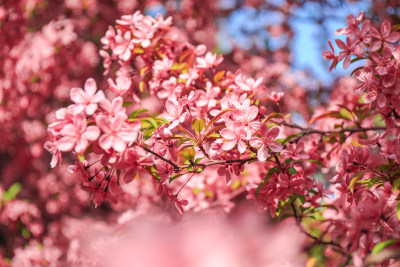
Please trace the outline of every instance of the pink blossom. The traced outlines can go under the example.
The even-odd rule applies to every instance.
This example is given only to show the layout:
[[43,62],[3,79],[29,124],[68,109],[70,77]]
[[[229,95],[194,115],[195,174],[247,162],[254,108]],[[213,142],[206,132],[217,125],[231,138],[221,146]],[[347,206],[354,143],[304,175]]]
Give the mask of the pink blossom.
[[131,57],[133,48],[134,48],[134,43],[132,39],[131,38],[131,32],[127,31],[123,34],[121,30],[117,30],[117,34],[115,38],[115,46],[113,50],[113,55],[120,57],[118,58],[124,61],[128,61]]
[[237,143],[238,146],[238,150],[240,153],[244,153],[246,151],[247,147],[245,142],[249,140],[251,136],[251,134],[243,128],[241,122],[235,122],[230,126],[233,128],[225,128],[220,131],[220,135],[227,141],[223,144],[223,149],[226,150],[230,150],[234,148]]
[[56,146],[58,150],[66,152],[67,151],[71,151],[75,146],[75,151],[78,153],[83,153],[89,145],[89,141],[93,141],[97,140],[100,134],[100,130],[95,126],[87,126],[86,118],[81,114],[77,114],[71,123],[64,126],[60,133],[63,136],[55,142],[55,146]]
[[105,112],[105,114],[110,115],[108,116],[115,117],[118,113],[122,113],[125,114],[126,110],[123,106],[123,101],[122,97],[115,97],[111,103],[108,99],[104,99],[104,100],[100,102],[100,106]]
[[259,132],[261,136],[261,138],[257,137],[252,137],[249,142],[252,147],[259,147],[258,151],[257,152],[257,156],[258,160],[262,162],[266,160],[268,157],[268,148],[269,148],[274,152],[281,152],[283,148],[283,147],[279,142],[275,141],[273,141],[279,134],[280,130],[278,127],[274,127],[269,130],[268,131],[268,127],[264,124],[261,124],[261,126]]
[[211,82],[207,82],[206,85],[206,89],[205,93],[203,90],[199,98],[196,102],[196,104],[198,107],[202,107],[207,106],[209,110],[217,105],[217,101],[216,99],[219,95],[221,91],[219,87],[213,87]]
[[115,117],[111,117],[101,114],[96,117],[96,124],[104,133],[99,139],[99,144],[101,148],[107,151],[112,148],[117,152],[124,152],[128,144],[132,143],[137,139],[138,133],[141,128],[141,124],[136,122],[130,124],[126,123],[127,115],[123,113],[117,113]]
[[188,116],[187,112],[184,112],[182,103],[179,101],[176,103],[172,102],[171,100],[167,100],[166,105],[166,112],[162,115],[172,124],[167,128],[172,129],[174,129],[179,123],[183,123],[185,121]]
[[332,60],[332,63],[329,69],[329,72],[331,72],[334,67],[336,67],[337,64],[339,60],[337,55],[335,55],[334,47],[330,41],[328,41],[330,47],[332,51],[326,50],[322,53],[322,56],[327,60]]
[[375,41],[371,44],[370,49],[372,51],[376,51],[380,49],[382,45],[383,44],[385,48],[391,49],[389,50],[392,51],[396,48],[390,43],[392,43],[396,42],[400,40],[400,33],[396,32],[391,32],[391,25],[389,22],[385,21],[381,26],[381,32],[378,32],[374,27],[370,27],[370,31],[373,37],[379,39]]
[[104,94],[101,90],[96,93],[97,88],[96,83],[93,78],[89,78],[85,83],[84,90],[80,88],[72,88],[70,94],[71,100],[75,103],[77,108],[76,112],[85,111],[87,115],[92,115],[96,111],[99,102],[105,98]]
[[308,159],[310,157],[305,153],[304,152],[304,143],[300,142],[296,144],[295,143],[291,144],[292,143],[287,144],[287,148],[285,149],[281,152],[281,156],[285,157],[286,158],[291,158],[294,160]]
[[133,31],[134,38],[132,40],[133,43],[138,44],[140,43],[143,48],[146,48],[150,46],[151,42],[151,40],[154,36],[156,28],[154,27],[153,26],[154,20],[151,16],[147,16],[142,19],[142,20],[138,25],[134,25],[136,26]]
[[130,89],[132,85],[132,81],[131,80],[128,76],[124,75],[118,75],[116,79],[116,85],[114,82],[110,77],[108,80],[108,82],[111,90],[118,96],[120,96],[124,94]]
[[205,69],[212,68],[218,65],[223,61],[223,58],[220,54],[217,58],[217,55],[210,52],[207,52],[204,58],[202,57],[200,57],[196,58],[197,63],[196,67],[200,69]]

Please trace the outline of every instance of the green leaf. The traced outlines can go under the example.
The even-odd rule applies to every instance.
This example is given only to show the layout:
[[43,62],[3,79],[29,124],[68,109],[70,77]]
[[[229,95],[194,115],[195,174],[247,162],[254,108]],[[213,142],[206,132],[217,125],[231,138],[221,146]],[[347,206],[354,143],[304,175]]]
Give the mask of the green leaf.
[[241,182],[239,181],[241,180],[235,180],[232,184],[230,188],[232,189],[230,190],[235,190],[240,187]]
[[372,250],[371,254],[374,255],[378,253],[384,249],[384,248],[397,242],[397,241],[393,239],[389,239],[389,240],[384,241],[377,244],[376,244]]
[[203,157],[201,158],[197,158],[194,162],[195,166],[196,165],[203,159],[205,158]]
[[215,82],[219,82],[224,75],[225,74],[225,70],[224,70],[217,72],[214,76],[214,78],[213,78]]
[[83,154],[78,154],[78,158],[81,163],[85,160],[85,158]]
[[191,162],[193,162],[195,155],[195,151],[193,147],[185,147],[183,150],[183,154],[184,158],[190,161]]
[[187,138],[183,138],[179,139],[179,140],[177,144],[177,146],[178,146],[187,141],[191,140],[193,139]]
[[393,183],[392,187],[393,191],[398,191],[396,190],[400,189],[400,178],[397,178]]
[[396,213],[399,220],[400,218],[400,201],[399,201],[396,208]]
[[22,188],[20,183],[14,183],[14,184],[10,186],[10,187],[7,191],[3,192],[2,200],[4,204],[5,203],[16,198],[16,197],[21,190]]
[[269,121],[270,119],[275,118],[283,118],[283,115],[280,113],[278,113],[274,112],[270,114],[264,119],[263,119],[262,123],[265,123]]
[[123,107],[127,107],[133,104],[133,102],[124,102],[123,105]]
[[169,184],[170,183],[174,180],[188,173],[179,173],[181,174],[176,174],[171,176],[169,180]]
[[297,174],[297,172],[295,168],[293,167],[292,167],[288,169],[288,171],[290,175]]
[[400,24],[395,24],[397,25],[393,25],[391,29],[391,32],[394,32],[400,29]]
[[268,171],[265,179],[263,179],[263,180],[258,186],[255,192],[255,195],[257,199],[260,190],[268,181],[269,178],[273,173],[281,171],[280,170],[280,169],[276,167],[275,167],[273,168],[272,168]]
[[148,112],[148,110],[143,108],[140,108],[136,110],[132,113],[131,114],[129,117],[129,119],[134,118],[138,115],[143,113]]
[[192,124],[193,129],[198,133],[202,132],[201,131],[205,126],[205,121],[203,117],[201,120],[197,120],[196,118]]
[[297,133],[299,134],[291,135],[286,138],[281,142],[282,144],[283,145],[284,145],[292,139],[296,137],[301,137],[302,135],[302,133]]

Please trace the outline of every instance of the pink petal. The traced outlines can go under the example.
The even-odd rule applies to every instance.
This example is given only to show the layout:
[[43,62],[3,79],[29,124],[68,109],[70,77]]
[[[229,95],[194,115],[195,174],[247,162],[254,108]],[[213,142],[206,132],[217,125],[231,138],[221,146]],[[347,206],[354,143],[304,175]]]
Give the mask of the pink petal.
[[70,98],[73,102],[78,104],[85,103],[86,101],[86,99],[84,91],[80,88],[74,87],[76,88],[72,88],[70,92]]
[[104,92],[100,90],[101,91],[99,91],[91,98],[91,102],[93,103],[97,103],[105,99],[105,97]]
[[244,153],[246,151],[247,147],[245,143],[241,140],[239,140],[238,143],[238,150],[240,153]]
[[386,39],[386,41],[391,42],[398,42],[400,39],[400,33],[398,32],[393,32],[389,34],[389,35]]
[[88,96],[90,96],[94,95],[97,90],[97,86],[95,80],[92,78],[90,78],[86,80],[84,87],[84,89]]
[[247,110],[246,115],[248,121],[251,121],[255,119],[258,114],[258,107],[254,106],[252,106],[248,109],[250,110]]
[[268,143],[267,144],[270,149],[274,152],[281,152],[283,148],[282,144],[276,141],[268,141]]
[[77,140],[75,147],[75,151],[80,154],[84,152],[88,146],[88,142],[87,140],[82,138],[83,139]]
[[222,149],[226,151],[230,150],[236,145],[237,141],[235,140],[230,140],[232,141],[228,141],[224,143],[222,148],[224,148]]
[[118,136],[114,136],[113,140],[113,144],[112,146],[115,151],[120,152],[124,152],[126,148],[126,143],[119,137]]
[[64,136],[55,143],[56,146],[58,150],[65,152],[73,151],[71,150],[74,148],[76,140],[76,138],[69,136]]
[[347,55],[343,63],[343,67],[345,70],[349,67],[351,63],[351,59],[350,55]]
[[389,22],[385,21],[381,26],[381,34],[383,37],[387,37],[390,33],[391,30],[391,26]]
[[258,160],[262,162],[266,161],[266,160],[268,157],[268,150],[266,148],[264,144],[263,144],[257,152],[257,156]]
[[269,131],[267,136],[269,140],[274,139],[279,135],[280,130],[279,128],[275,126],[276,127],[271,128]]
[[258,147],[263,144],[263,143],[262,139],[257,137],[254,137],[250,139],[249,142],[252,147]]
[[83,132],[82,138],[84,138],[90,141],[94,141],[98,139],[100,135],[100,131],[98,127],[96,126],[88,126],[86,130],[84,134]]
[[236,135],[234,131],[230,129],[226,128],[225,128],[220,131],[220,135],[224,138],[228,140],[236,139]]
[[343,41],[339,39],[335,39],[335,41],[338,47],[342,50],[347,50],[347,46],[346,45]]
[[107,116],[103,115],[98,115],[95,120],[96,121],[96,125],[103,131],[106,133],[110,133],[112,132],[111,123],[108,118]]
[[102,149],[105,150],[109,150],[112,146],[113,142],[113,138],[111,134],[104,134],[100,137],[99,142],[99,144]]
[[97,109],[98,105],[96,104],[89,104],[88,106],[87,104],[85,111],[87,115],[93,115]]

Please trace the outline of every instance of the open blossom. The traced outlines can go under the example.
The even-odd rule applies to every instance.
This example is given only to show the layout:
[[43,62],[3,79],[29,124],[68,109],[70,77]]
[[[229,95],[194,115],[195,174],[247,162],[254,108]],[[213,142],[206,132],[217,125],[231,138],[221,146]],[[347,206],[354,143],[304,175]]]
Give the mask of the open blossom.
[[108,99],[104,99],[104,100],[100,102],[100,106],[103,110],[104,108],[105,114],[106,114],[112,117],[114,117],[119,113],[125,113],[126,109],[123,106],[123,101],[122,97],[115,97],[111,103]]
[[360,47],[356,45],[355,40],[347,36],[346,41],[346,43],[345,43],[339,39],[336,39],[335,41],[337,45],[340,49],[344,50],[339,53],[339,57],[338,60],[340,61],[344,59],[343,66],[345,70],[350,66],[351,62],[351,55],[356,55],[360,57],[361,57],[363,53],[360,49]]
[[124,152],[128,144],[134,142],[137,138],[139,130],[140,132],[141,127],[140,123],[126,124],[127,115],[121,112],[112,117],[107,116],[101,114],[96,117],[96,124],[104,133],[99,139],[99,144],[102,149],[107,150],[112,148],[117,152]]
[[343,28],[336,30],[335,34],[338,35],[345,35],[349,34],[349,33],[353,27],[358,27],[361,21],[364,16],[364,12],[362,10],[357,17],[357,18],[352,14],[348,15],[346,18],[346,23],[348,27],[347,28]]
[[162,83],[161,85],[162,89],[161,89],[157,92],[157,96],[161,99],[167,99],[172,98],[170,99],[176,100],[176,97],[179,96],[182,91],[182,86],[180,85],[178,85],[176,77],[171,77],[170,79],[163,82]]
[[87,126],[86,118],[81,114],[77,114],[74,118],[72,123],[68,124],[64,126],[60,133],[63,136],[55,142],[55,146],[56,146],[58,150],[65,152],[70,151],[75,147],[75,151],[78,153],[83,153],[89,145],[89,141],[93,141],[97,140],[100,134],[100,130],[95,126]]
[[137,26],[133,29],[133,33],[134,37],[132,41],[137,44],[140,43],[143,48],[146,48],[150,46],[151,42],[151,40],[154,36],[155,32],[157,28],[153,26],[154,20],[153,18],[149,16],[145,16],[139,24],[134,26]]
[[126,31],[125,33],[122,33],[122,31],[118,29],[117,31],[117,35],[115,38],[115,47],[113,50],[113,54],[119,57],[119,59],[124,60],[122,61],[127,61],[131,58],[133,47],[134,49],[134,43],[132,42],[131,33],[130,31]]
[[166,105],[166,112],[162,115],[171,123],[169,127],[168,127],[170,130],[175,128],[179,123],[183,123],[186,119],[188,116],[187,112],[183,110],[183,106],[181,102],[182,101],[178,101],[176,104],[170,100],[168,100],[165,105]]
[[286,158],[291,158],[294,160],[308,159],[310,157],[304,151],[304,143],[300,142],[296,144],[295,143],[291,144],[292,143],[287,144],[287,148],[281,152],[281,156],[285,157]]
[[204,58],[203,57],[199,57],[196,59],[197,63],[196,67],[200,69],[206,69],[214,67],[218,65],[223,61],[223,57],[221,55],[217,57],[217,55],[210,52],[207,52]]
[[213,87],[211,82],[207,82],[206,85],[206,91],[201,91],[201,94],[199,98],[196,102],[196,104],[198,107],[202,107],[207,106],[209,109],[215,107],[217,103],[217,101],[216,99],[220,93],[221,89],[218,87]]
[[240,91],[249,92],[256,92],[259,87],[261,86],[263,79],[264,78],[260,78],[256,80],[255,80],[252,78],[246,78],[242,75],[240,74],[236,76],[235,81],[236,85],[242,90]]
[[76,104],[76,108],[75,112],[78,113],[82,111],[85,111],[87,115],[92,115],[96,111],[99,102],[103,100],[105,97],[104,93],[101,90],[96,93],[97,87],[95,80],[90,78],[85,82],[84,89],[78,88],[72,88],[70,93],[70,97],[72,101]]
[[110,78],[108,80],[109,85],[111,90],[118,96],[120,96],[124,94],[131,88],[132,84],[132,80],[127,75],[125,70],[123,73],[119,72],[120,75],[117,74],[116,83]]
[[370,32],[372,36],[378,39],[371,44],[370,49],[372,51],[376,51],[380,49],[382,45],[383,44],[385,48],[389,48],[392,52],[395,48],[391,43],[396,42],[400,40],[400,33],[398,32],[391,32],[391,25],[389,22],[385,21],[381,26],[381,30],[380,32],[376,29],[374,27],[370,27]]
[[274,139],[279,135],[280,130],[278,127],[274,127],[269,130],[268,129],[267,125],[263,124],[261,124],[259,131],[261,138],[257,137],[252,137],[249,142],[251,146],[256,148],[259,147],[258,151],[257,152],[257,156],[258,160],[262,162],[266,160],[268,157],[268,148],[269,148],[274,152],[281,152],[283,148],[281,143],[278,142],[273,140]]
[[236,143],[238,146],[238,150],[240,153],[244,153],[246,151],[247,147],[245,142],[249,140],[251,136],[251,134],[247,131],[243,127],[241,122],[234,122],[231,126],[231,128],[225,128],[220,131],[220,135],[227,141],[223,144],[223,149],[226,150],[230,150],[235,147]]
[[329,72],[331,72],[334,67],[336,67],[337,64],[339,60],[337,55],[335,55],[334,47],[330,41],[328,41],[330,47],[332,51],[326,50],[322,53],[322,56],[327,60],[332,60],[332,63],[329,69]]
[[[232,115],[233,115],[233,119],[236,121],[242,122],[242,125],[246,131],[248,131],[250,134],[254,132],[260,128],[261,122],[257,121],[256,118],[258,115],[258,107],[253,105],[248,108],[240,110],[240,109],[235,110]],[[246,101],[242,103],[244,104],[245,102],[248,103],[251,101]]]

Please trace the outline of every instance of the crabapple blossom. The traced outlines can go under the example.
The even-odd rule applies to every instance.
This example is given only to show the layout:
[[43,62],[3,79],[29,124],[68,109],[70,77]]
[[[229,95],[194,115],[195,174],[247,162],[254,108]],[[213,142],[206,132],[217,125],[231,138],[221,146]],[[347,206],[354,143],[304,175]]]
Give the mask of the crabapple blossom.
[[72,88],[70,94],[71,99],[76,105],[77,110],[74,112],[78,113],[84,111],[88,115],[92,115],[98,107],[98,103],[105,98],[104,94],[101,90],[97,92],[97,87],[96,83],[93,79],[89,79],[85,82],[84,89],[78,88]]

